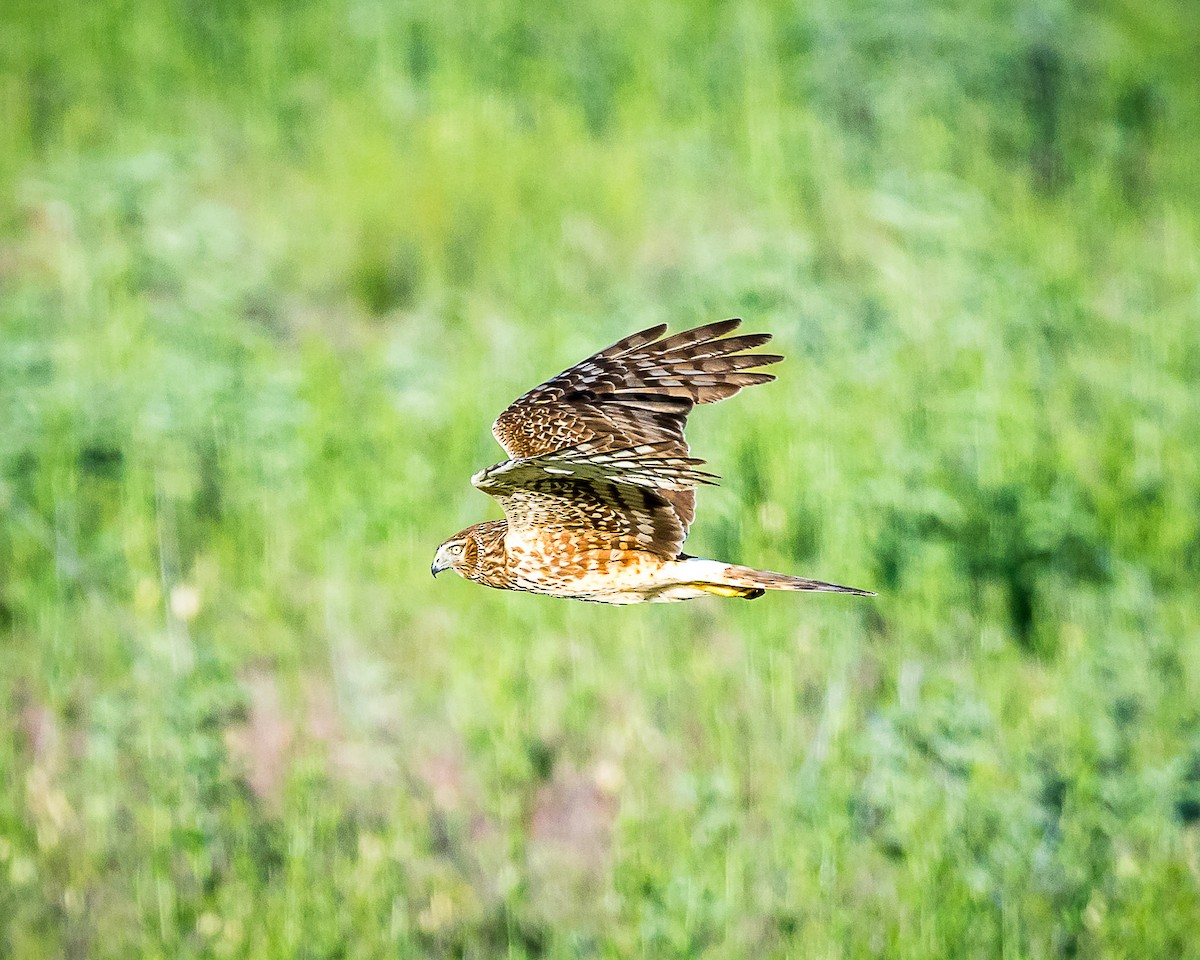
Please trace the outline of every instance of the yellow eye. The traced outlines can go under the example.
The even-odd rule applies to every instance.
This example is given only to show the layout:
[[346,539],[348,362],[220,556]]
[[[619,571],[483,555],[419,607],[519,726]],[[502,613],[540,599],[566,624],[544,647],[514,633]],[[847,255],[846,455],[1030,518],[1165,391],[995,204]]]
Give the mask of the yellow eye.
[[449,547],[451,553],[457,555],[462,553],[463,548],[463,544],[454,544]]

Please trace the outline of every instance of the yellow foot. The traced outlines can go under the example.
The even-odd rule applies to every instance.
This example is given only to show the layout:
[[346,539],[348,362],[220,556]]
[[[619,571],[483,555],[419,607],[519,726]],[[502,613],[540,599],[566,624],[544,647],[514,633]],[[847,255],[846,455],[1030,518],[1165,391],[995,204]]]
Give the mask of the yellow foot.
[[763,595],[765,591],[761,588],[739,587],[727,585],[706,583],[696,583],[696,587],[710,594],[719,596],[749,599],[755,599]]

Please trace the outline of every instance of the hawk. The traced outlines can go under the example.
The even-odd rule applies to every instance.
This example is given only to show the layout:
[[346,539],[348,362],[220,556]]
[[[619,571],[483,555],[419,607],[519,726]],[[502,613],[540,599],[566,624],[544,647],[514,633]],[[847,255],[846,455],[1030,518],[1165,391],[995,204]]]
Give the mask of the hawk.
[[471,483],[500,502],[506,519],[474,524],[439,545],[431,569],[434,576],[446,569],[488,587],[612,604],[683,601],[709,595],[755,599],[768,590],[837,592],[871,596],[868,591],[686,555],[681,549],[694,515],[696,486],[715,483],[716,477],[699,469],[705,462],[691,457],[684,436],[685,420],[695,405],[723,400],[747,386],[773,381],[774,377],[757,369],[782,360],[778,355],[743,352],[765,345],[771,334],[730,335],[742,321],[730,318],[665,337],[665,324],[632,334],[529,391],[504,410],[492,426],[493,435],[511,458],[475,474]]

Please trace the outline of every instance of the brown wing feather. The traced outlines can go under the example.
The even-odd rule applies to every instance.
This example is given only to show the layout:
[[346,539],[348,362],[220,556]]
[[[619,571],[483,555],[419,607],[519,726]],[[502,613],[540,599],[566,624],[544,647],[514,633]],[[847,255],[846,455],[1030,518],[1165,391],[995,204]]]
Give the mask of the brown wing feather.
[[631,551],[642,550],[671,560],[679,555],[685,534],[680,518],[660,491],[634,485],[608,483],[604,481],[543,477],[495,497],[503,508],[508,522],[509,535],[529,544],[528,549],[541,550],[567,564],[573,556],[597,550]]
[[[768,342],[770,333],[727,337],[742,321],[732,319],[712,323],[663,338],[665,324],[634,333],[524,394],[496,418],[492,434],[512,458],[529,458],[589,442],[623,448],[646,444],[666,444],[663,455],[687,457],[689,450],[683,435],[686,419],[694,404],[713,402],[732,396],[745,386],[772,381],[774,376],[749,370],[781,361],[777,355],[740,353]],[[663,491],[660,496],[674,508],[684,533],[694,518],[694,490]]]
[[668,496],[716,479],[699,468],[704,461],[669,455],[670,441],[616,450],[586,442],[575,447],[545,455],[502,462],[477,473],[471,483],[497,500],[505,511],[510,533],[532,550],[552,544],[547,552],[562,559],[593,550],[644,551],[672,559],[679,555],[686,531]]

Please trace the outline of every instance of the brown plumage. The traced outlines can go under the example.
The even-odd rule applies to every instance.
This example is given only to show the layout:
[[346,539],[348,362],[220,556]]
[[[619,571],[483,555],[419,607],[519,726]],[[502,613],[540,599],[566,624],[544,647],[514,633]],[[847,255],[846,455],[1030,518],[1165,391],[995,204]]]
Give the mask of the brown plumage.
[[679,601],[709,594],[754,599],[767,590],[814,590],[870,595],[868,591],[688,556],[681,549],[695,513],[695,487],[716,481],[690,453],[683,431],[692,406],[728,398],[744,387],[775,379],[755,369],[780,361],[780,355],[744,353],[768,342],[770,334],[729,336],[741,323],[732,318],[663,338],[665,324],[629,336],[526,393],[507,408],[493,424],[493,434],[511,458],[475,474],[471,483],[499,501],[507,519],[472,525],[444,542],[437,551],[431,572],[451,569],[468,579],[493,587],[615,604]]

